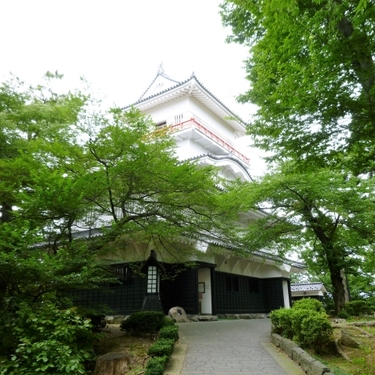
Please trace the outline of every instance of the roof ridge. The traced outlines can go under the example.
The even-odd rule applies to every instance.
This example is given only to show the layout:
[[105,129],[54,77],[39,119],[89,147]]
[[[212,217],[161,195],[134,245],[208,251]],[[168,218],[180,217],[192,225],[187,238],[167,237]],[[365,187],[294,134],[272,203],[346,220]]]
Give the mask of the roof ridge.
[[[143,97],[146,93],[148,91],[159,76],[163,77],[171,81],[176,83],[175,87],[176,86],[182,82],[180,82],[175,80],[171,78],[162,71],[158,71],[155,77],[150,84],[139,98],[134,104],[135,104],[141,101],[149,98],[160,93],[154,94],[146,98],[143,98]],[[164,91],[166,91],[165,89]]]
[[[158,72],[155,78],[152,82],[137,101],[130,104],[124,107],[124,109],[141,103],[148,100],[153,98],[161,94],[163,94],[187,83],[194,80],[200,87],[204,91],[210,96],[230,114],[233,119],[243,125],[246,125],[245,121],[236,114],[230,109],[219,99],[209,90],[202,83],[196,76],[194,71],[188,79],[179,82],[174,80],[163,74],[163,72]],[[147,97],[143,97],[150,88],[155,81],[159,75],[172,81],[172,82],[176,82],[176,85],[172,86],[168,88],[151,95]]]

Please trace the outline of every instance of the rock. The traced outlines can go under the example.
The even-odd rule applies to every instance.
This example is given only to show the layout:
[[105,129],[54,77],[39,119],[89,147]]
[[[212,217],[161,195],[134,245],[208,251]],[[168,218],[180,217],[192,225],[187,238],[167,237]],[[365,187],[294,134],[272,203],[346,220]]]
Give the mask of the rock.
[[172,317],[175,321],[177,323],[185,322],[189,322],[189,318],[188,320],[185,310],[181,307],[177,306],[172,308],[171,308],[168,313],[168,316]]
[[356,348],[358,348],[360,345],[350,334],[347,330],[343,329],[341,329],[341,341],[340,339],[341,344],[347,347]]
[[130,360],[129,356],[125,353],[121,352],[110,352],[106,354],[101,356],[97,360],[95,368],[94,375],[122,375],[129,370]]
[[202,315],[198,317],[198,320],[201,321],[216,321],[218,320],[217,316],[207,315]]
[[115,324],[113,323],[114,321],[114,316],[105,316],[105,318],[104,318],[108,324]]

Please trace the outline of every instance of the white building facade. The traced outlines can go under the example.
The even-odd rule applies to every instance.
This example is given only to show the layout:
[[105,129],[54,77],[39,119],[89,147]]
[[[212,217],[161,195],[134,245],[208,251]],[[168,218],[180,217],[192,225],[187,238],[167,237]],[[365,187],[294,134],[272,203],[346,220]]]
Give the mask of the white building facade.
[[[223,245],[223,252],[211,251],[210,244],[197,244],[201,256],[190,259],[196,263],[196,267],[180,270],[175,278],[163,280],[160,276],[164,271],[178,265],[161,263],[154,251],[148,259],[144,259],[144,273],[148,276],[142,279],[131,271],[132,262],[138,261],[144,252],[140,251],[131,258],[125,254],[113,258],[119,277],[123,279],[122,285],[112,286],[112,293],[107,296],[98,291],[86,295],[87,299],[106,304],[117,314],[127,314],[144,309],[161,309],[167,312],[171,307],[182,306],[188,314],[217,314],[266,313],[274,309],[291,306],[290,279],[291,272],[300,272],[303,265],[289,261],[280,261],[266,252],[253,253],[247,258],[237,256]],[[246,131],[245,123],[209,92],[194,75],[182,83],[171,79],[161,70],[140,99],[124,110],[128,109],[132,106],[151,116],[156,126],[172,128],[177,147],[177,155],[181,160],[196,159],[200,165],[214,165],[220,168],[221,175],[228,179],[238,178],[244,181],[251,181],[251,176],[249,172],[251,160],[240,146]],[[264,214],[255,212],[241,214],[239,220],[245,224]],[[133,254],[138,251],[135,244]]]

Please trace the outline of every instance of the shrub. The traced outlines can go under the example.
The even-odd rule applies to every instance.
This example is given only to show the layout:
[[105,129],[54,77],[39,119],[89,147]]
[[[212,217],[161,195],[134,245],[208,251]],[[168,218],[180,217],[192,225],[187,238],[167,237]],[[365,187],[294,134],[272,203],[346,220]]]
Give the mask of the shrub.
[[343,310],[338,314],[337,313],[337,317],[343,319],[349,319],[351,315],[347,312]]
[[305,298],[298,300],[294,303],[292,308],[295,310],[302,310],[300,309],[310,310],[318,312],[325,312],[325,311],[322,304],[319,300],[311,298]]
[[282,309],[275,310],[271,312],[270,316],[272,325],[272,329],[274,333],[277,333],[289,339],[292,339],[293,335],[292,326],[291,313],[291,309],[281,308]]
[[173,341],[177,341],[179,337],[178,331],[179,331],[178,327],[174,325],[173,326],[169,325],[168,326],[164,326],[159,332],[159,339],[172,339]]
[[142,335],[148,333],[155,333],[159,331],[165,324],[165,316],[163,312],[155,311],[143,311],[132,314],[128,319],[124,320],[121,324],[121,329],[126,331],[131,334],[136,335]]
[[145,375],[163,375],[164,373],[164,369],[168,360],[168,357],[155,357],[151,358],[147,364]]
[[333,329],[325,314],[315,314],[311,313],[311,314],[303,319],[301,325],[301,330],[298,336],[298,342],[302,347],[307,348],[312,348],[318,353],[320,352],[323,346],[329,339],[333,332]]
[[175,326],[175,320],[172,318],[168,316],[165,317],[164,326],[163,324],[164,328],[166,326]]
[[349,315],[354,316],[359,316],[365,314],[372,314],[373,312],[373,306],[372,306],[365,300],[355,300],[353,301],[347,302],[345,305],[345,310]]
[[173,351],[174,344],[174,340],[170,339],[160,339],[150,346],[148,350],[148,355],[152,356],[153,357],[161,357],[165,356],[168,360],[171,355]]
[[0,375],[28,375],[35,374],[74,375],[86,373],[84,363],[93,358],[92,346],[93,340],[90,321],[79,316],[74,308],[64,309],[58,308],[53,302],[46,302],[41,305],[30,306],[25,303],[20,304],[12,322],[8,324],[8,329],[11,329],[15,345],[10,356],[1,364]]
[[270,315],[274,332],[280,334],[284,337],[297,341],[302,347],[315,349],[318,352],[331,335],[333,330],[321,303],[317,300],[308,298],[297,301],[291,309],[287,309],[283,308],[278,310],[274,310]]
[[298,310],[297,308],[296,310],[292,309],[291,312],[291,322],[293,335],[292,338],[298,342],[300,341],[300,337],[302,324],[303,320],[311,316],[311,315],[315,315],[319,313],[312,310],[302,309]]

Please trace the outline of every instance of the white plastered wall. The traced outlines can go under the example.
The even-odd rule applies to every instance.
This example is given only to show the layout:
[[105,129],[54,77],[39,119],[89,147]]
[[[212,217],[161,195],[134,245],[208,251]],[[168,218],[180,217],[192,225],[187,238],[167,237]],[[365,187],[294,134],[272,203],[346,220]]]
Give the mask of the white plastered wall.
[[209,268],[205,268],[203,269],[199,269],[198,272],[198,283],[204,283],[204,292],[199,293],[200,311],[203,314],[212,314],[212,298],[211,277],[211,273]]

